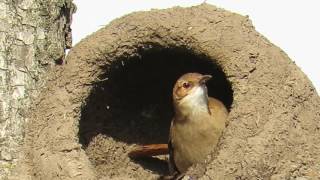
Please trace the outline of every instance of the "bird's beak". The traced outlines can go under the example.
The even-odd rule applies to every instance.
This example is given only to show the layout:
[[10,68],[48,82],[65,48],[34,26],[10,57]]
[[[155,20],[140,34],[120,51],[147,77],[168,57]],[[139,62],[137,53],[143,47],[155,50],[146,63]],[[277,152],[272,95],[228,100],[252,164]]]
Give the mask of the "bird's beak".
[[200,80],[199,83],[201,84],[205,84],[208,80],[212,78],[212,76],[210,75],[203,75]]

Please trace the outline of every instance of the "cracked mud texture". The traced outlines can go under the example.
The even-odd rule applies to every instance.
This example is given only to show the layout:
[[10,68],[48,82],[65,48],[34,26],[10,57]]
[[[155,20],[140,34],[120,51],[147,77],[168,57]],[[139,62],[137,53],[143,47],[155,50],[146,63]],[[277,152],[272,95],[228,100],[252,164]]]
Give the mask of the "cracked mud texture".
[[172,110],[170,100],[170,91],[175,80],[182,72],[193,71],[213,74],[215,78],[208,86],[211,95],[221,99],[229,108],[230,112],[228,125],[218,147],[205,163],[196,165],[189,170],[187,175],[201,179],[294,179],[300,177],[318,179],[320,170],[320,99],[310,81],[282,50],[271,43],[256,31],[248,18],[205,4],[198,6],[186,8],[177,7],[169,9],[133,13],[118,19],[83,40],[70,51],[64,68],[51,71],[46,88],[31,111],[29,118],[25,141],[24,156],[16,171],[16,177],[23,176],[39,179],[152,179],[167,172],[165,157],[135,161],[128,159],[127,154],[135,144],[146,143],[166,142]]

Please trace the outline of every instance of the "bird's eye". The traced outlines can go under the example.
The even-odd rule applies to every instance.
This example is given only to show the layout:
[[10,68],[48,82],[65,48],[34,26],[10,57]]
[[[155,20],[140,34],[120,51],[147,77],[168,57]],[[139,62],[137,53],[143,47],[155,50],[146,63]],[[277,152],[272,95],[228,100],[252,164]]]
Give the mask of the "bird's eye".
[[184,88],[187,89],[192,85],[188,82],[184,82],[183,85]]

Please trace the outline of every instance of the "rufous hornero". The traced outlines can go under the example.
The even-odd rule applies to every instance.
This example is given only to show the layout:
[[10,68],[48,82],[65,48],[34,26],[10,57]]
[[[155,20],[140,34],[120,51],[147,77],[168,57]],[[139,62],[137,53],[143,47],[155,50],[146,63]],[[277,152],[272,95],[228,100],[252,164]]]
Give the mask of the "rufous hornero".
[[176,82],[174,86],[172,95],[173,99],[174,115],[171,124],[168,144],[155,144],[139,146],[128,154],[133,158],[169,154],[169,169],[171,174],[182,174],[186,172],[190,166],[196,163],[203,162],[209,153],[213,151],[217,145],[224,129],[225,129],[228,116],[228,112],[223,103],[216,99],[208,96],[207,88],[205,83],[213,77],[210,75],[203,75],[199,73],[188,73],[181,76]]

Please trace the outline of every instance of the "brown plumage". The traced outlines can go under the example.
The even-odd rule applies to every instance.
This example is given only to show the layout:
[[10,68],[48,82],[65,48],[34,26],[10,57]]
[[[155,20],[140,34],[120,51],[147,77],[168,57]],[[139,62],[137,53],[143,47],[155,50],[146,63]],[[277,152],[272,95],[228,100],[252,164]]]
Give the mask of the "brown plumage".
[[168,146],[167,144],[151,144],[149,145],[145,145],[136,147],[136,148],[128,153],[129,157],[134,158],[144,157],[153,156],[168,154],[169,153]]
[[204,161],[205,157],[214,149],[226,125],[228,113],[224,105],[218,100],[208,96],[205,82],[212,77],[209,75],[204,75],[197,73],[187,73],[179,78],[174,87],[173,92],[173,105],[174,103],[175,114],[171,124],[169,144],[170,160],[170,164],[171,170],[176,170],[181,173],[184,173],[192,164]]
[[178,174],[186,172],[190,166],[196,163],[204,161],[207,155],[215,148],[226,125],[228,113],[223,103],[216,99],[211,97],[208,97],[207,88],[205,84],[211,77],[211,75],[204,75],[197,73],[187,73],[180,77],[177,81],[173,89],[173,102],[175,114],[172,120],[170,130],[169,140],[168,144],[161,144],[145,145],[137,148],[129,153],[129,156],[133,158],[147,156],[152,156],[165,154],[169,152],[169,168],[174,178]]

